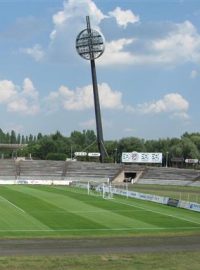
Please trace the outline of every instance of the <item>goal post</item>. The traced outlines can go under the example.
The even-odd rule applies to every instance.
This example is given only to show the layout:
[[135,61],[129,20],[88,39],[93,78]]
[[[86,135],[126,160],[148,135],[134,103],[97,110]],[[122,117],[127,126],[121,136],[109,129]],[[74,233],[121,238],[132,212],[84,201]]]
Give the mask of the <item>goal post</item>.
[[78,193],[85,194],[93,196],[97,196],[101,197],[105,199],[112,199],[114,195],[117,196],[117,195],[121,195],[127,198],[128,199],[131,195],[131,193],[132,189],[130,189],[128,183],[114,183],[107,178],[108,179],[103,178],[105,179],[100,179],[90,180],[86,179],[76,180],[71,181],[69,188],[71,188],[71,191]]
[[109,184],[103,184],[103,194],[102,194],[104,199],[112,199],[113,197],[113,195],[111,183],[107,183]]
[[89,195],[98,196],[100,196],[104,198],[105,199],[109,199],[113,198],[113,194],[111,182],[106,179],[106,181],[98,181],[92,180],[82,181],[72,181],[70,185],[70,189],[71,187],[74,192],[84,193],[83,192]]

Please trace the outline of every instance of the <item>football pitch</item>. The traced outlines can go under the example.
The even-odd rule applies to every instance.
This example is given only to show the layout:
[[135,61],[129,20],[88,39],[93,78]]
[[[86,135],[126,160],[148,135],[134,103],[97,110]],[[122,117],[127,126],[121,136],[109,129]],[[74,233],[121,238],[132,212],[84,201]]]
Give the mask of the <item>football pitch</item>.
[[155,235],[159,232],[164,234],[173,233],[200,233],[200,215],[199,213],[135,199],[131,199],[119,196],[114,196],[113,199],[104,199],[100,196],[88,195],[86,190],[77,189],[68,187],[42,186],[11,185],[9,186],[0,186],[0,237],[68,237],[75,236],[79,237],[90,236],[113,236],[144,235]]

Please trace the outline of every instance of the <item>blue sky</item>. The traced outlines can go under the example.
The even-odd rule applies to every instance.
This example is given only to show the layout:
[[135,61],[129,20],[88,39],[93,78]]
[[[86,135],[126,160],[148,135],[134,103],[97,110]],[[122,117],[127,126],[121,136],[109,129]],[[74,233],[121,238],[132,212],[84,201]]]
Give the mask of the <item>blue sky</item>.
[[105,52],[96,62],[103,128],[105,139],[118,139],[131,136],[147,139],[154,139],[172,137],[179,137],[185,132],[199,132],[200,121],[199,112],[200,88],[200,0],[194,0],[37,0],[0,0],[0,127],[5,131],[13,130],[22,134],[53,133],[58,130],[68,137],[73,130],[96,129],[92,91],[90,63],[79,56],[75,48],[75,40],[80,31],[86,28],[85,16],[90,15],[91,27],[103,33],[105,40]]

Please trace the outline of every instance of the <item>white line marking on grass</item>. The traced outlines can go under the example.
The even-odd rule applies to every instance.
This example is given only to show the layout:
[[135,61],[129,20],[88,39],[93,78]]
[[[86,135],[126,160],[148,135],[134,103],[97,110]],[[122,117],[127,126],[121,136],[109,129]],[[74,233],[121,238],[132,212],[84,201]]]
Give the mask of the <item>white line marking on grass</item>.
[[[110,214],[110,210],[108,209],[104,209],[106,210],[87,210],[83,211],[79,210],[80,211],[76,210],[68,210],[52,211],[54,212],[47,210],[48,211],[42,210],[43,211],[38,210],[34,211],[31,211],[31,213],[59,213],[64,215],[71,214],[85,214],[83,213],[88,214],[86,213],[90,214],[91,212],[91,214],[95,213],[93,214],[103,213],[111,215]],[[118,213],[116,214],[125,213],[131,213],[140,212],[144,212],[147,210],[141,210],[137,209],[135,210],[112,210],[112,213]]]
[[159,227],[149,227],[143,228],[139,227],[127,228],[100,228],[94,229],[96,228],[80,229],[82,228],[78,229],[15,229],[11,230],[5,229],[1,229],[0,232],[78,232],[103,231],[143,231],[152,230],[150,231],[169,230],[176,230],[183,229],[187,230],[196,229],[200,229],[199,225],[198,227]]
[[25,211],[11,202],[2,196],[0,196],[0,198],[4,200],[5,201],[10,204],[17,209],[22,212],[25,213]]
[[170,217],[178,219],[192,223],[200,225],[200,222],[198,222],[184,218],[177,216],[169,214],[168,214],[161,212],[157,211],[147,208],[140,206],[139,207],[137,203],[133,205],[133,204],[126,203],[119,201],[118,201],[115,199],[111,200],[116,203],[123,204],[129,206],[135,207],[138,208],[151,212],[158,214],[159,214]]

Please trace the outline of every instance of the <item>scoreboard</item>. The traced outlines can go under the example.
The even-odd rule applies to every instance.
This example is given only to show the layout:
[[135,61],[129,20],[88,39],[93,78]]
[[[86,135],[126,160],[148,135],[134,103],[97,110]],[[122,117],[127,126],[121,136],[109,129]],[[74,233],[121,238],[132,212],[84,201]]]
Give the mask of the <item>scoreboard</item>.
[[122,155],[122,162],[125,163],[162,163],[162,153],[158,153],[138,152],[123,152]]

